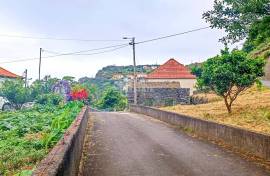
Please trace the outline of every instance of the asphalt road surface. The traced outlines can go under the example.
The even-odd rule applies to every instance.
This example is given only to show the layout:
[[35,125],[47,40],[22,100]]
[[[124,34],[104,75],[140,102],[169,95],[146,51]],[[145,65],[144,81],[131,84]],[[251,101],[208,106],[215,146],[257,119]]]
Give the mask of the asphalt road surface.
[[92,141],[90,147],[86,149],[89,155],[85,161],[83,169],[83,175],[88,176],[269,176],[270,173],[251,162],[246,161],[240,157],[233,153],[221,148],[216,145],[191,137],[180,131],[175,129],[164,123],[143,115],[128,113],[117,113],[100,112],[91,114],[94,121],[92,135]]

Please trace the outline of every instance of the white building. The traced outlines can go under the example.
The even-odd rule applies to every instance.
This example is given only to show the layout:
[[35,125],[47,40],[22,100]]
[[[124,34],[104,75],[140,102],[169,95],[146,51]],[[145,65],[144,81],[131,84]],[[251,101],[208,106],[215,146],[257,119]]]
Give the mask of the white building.
[[194,89],[195,91],[196,77],[196,76],[192,74],[191,73],[189,69],[182,64],[181,64],[177,61],[174,59],[169,59],[166,63],[162,65],[155,69],[152,73],[148,74],[146,78],[145,77],[146,82],[179,82],[180,84],[180,88],[188,88],[190,89],[190,93],[192,96]]

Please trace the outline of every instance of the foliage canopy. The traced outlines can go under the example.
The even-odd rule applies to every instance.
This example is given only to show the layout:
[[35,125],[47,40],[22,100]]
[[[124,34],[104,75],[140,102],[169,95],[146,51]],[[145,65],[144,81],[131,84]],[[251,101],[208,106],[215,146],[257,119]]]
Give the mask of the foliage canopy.
[[227,36],[224,37],[220,40],[226,43],[234,43],[239,41],[243,39],[248,35],[250,27],[253,23],[264,18],[265,17],[270,15],[270,4],[269,0],[215,0],[213,10],[208,11],[203,14],[203,18],[210,23],[212,28],[216,28],[223,29],[227,32]]

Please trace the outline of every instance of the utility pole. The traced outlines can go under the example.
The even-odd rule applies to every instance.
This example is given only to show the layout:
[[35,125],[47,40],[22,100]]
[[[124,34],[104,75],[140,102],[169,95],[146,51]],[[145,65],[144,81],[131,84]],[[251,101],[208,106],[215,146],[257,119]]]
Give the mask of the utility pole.
[[27,76],[28,72],[27,74],[27,68],[24,73],[25,79],[25,88],[27,88],[27,78],[28,80]]
[[41,79],[41,60],[42,48],[40,48],[40,52],[39,63],[39,82]]
[[135,49],[135,45],[136,45],[135,41],[135,37],[129,38],[125,37],[122,39],[131,39],[131,42],[128,44],[132,45],[133,53],[133,73],[134,79],[132,80],[134,80],[133,84],[134,98],[134,104],[137,105],[137,77],[136,68],[136,64]]
[[132,40],[131,45],[132,43],[133,51],[133,61],[134,75],[134,104],[137,105],[137,79],[136,68],[136,64],[135,49],[135,37],[133,37]]

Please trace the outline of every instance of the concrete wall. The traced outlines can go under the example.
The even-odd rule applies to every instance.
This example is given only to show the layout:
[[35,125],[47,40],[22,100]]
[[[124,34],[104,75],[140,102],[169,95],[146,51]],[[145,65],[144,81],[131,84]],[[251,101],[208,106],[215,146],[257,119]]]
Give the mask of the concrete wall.
[[193,95],[193,91],[195,90],[196,79],[146,79],[147,82],[178,82],[180,83],[180,87],[183,88],[189,88],[190,90],[190,95]]
[[221,141],[226,144],[246,152],[249,152],[257,156],[265,159],[270,161],[270,135],[258,133],[239,128],[213,122],[196,118],[183,115],[171,112],[163,111],[158,109],[147,107],[131,105],[129,110],[132,112],[144,114],[171,124],[183,127],[193,131],[197,135],[206,138],[210,140]]
[[68,128],[63,137],[56,145],[47,156],[47,157],[42,160],[38,165],[36,169],[33,174],[35,176],[74,176],[78,174],[79,168],[83,147],[84,141],[84,137],[88,121],[89,115],[88,113],[89,111],[87,107],[84,107],[80,113],[76,118],[69,128]]

